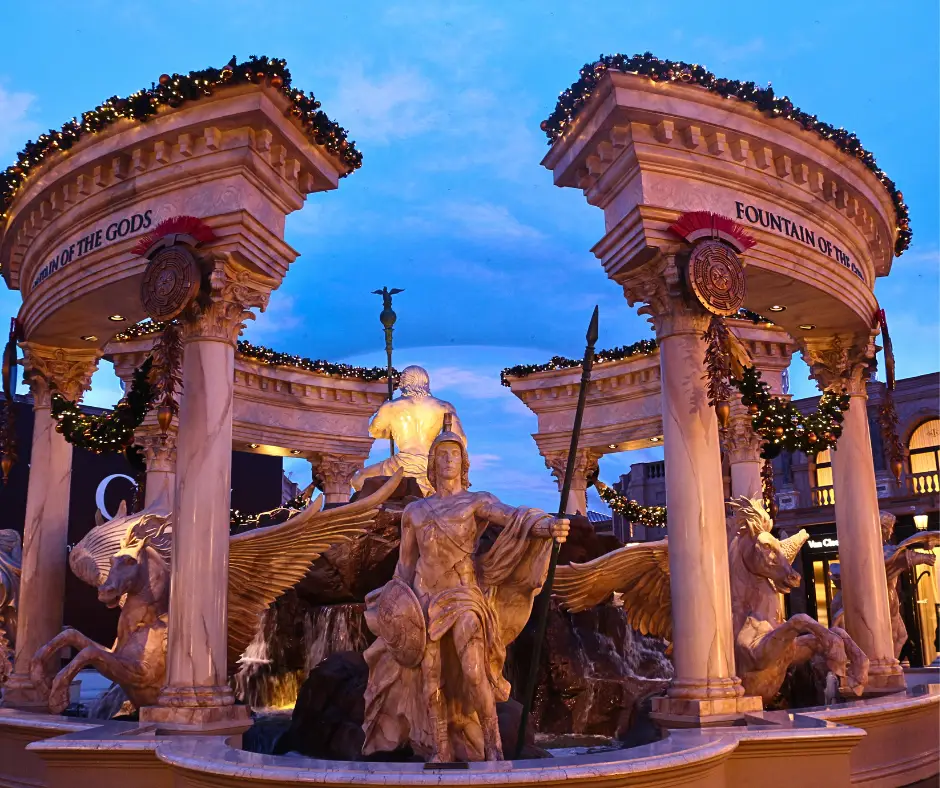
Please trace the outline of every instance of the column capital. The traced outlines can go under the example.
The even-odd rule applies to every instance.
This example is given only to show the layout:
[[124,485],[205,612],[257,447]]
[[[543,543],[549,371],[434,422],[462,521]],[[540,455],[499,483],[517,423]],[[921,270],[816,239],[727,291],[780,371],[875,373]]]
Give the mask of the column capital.
[[690,297],[684,283],[677,256],[673,254],[663,254],[618,279],[630,307],[640,302],[639,314],[647,316],[654,329],[659,340],[676,334],[689,333],[700,334],[706,331],[711,315]]
[[813,341],[803,340],[800,344],[802,359],[811,369],[811,379],[815,380],[821,391],[845,389],[850,396],[865,396],[869,368],[872,364],[877,348],[874,342],[874,335],[870,336],[867,342],[853,342],[851,337],[836,336]]
[[727,454],[729,463],[733,465],[744,462],[760,462],[761,438],[753,429],[751,417],[738,401],[732,404],[729,423],[722,436],[722,447]]
[[181,316],[182,336],[184,342],[196,339],[214,339],[235,345],[247,319],[254,319],[254,314],[249,310],[256,307],[263,311],[266,307],[271,293],[279,283],[274,279],[249,270],[239,264],[231,253],[220,253],[211,257],[209,263],[208,286]]
[[[598,461],[602,455],[602,452],[589,448],[579,448],[577,452],[574,471],[574,487],[583,490],[586,486],[586,480],[598,466]],[[548,451],[543,454],[546,467],[550,470],[558,485],[559,491],[563,487],[569,452],[564,450],[558,451]]]
[[134,443],[142,448],[145,456],[148,473],[156,472],[175,473],[176,469],[176,457],[177,437],[175,429],[170,429],[165,437],[157,431],[137,432]]
[[334,454],[321,454],[318,459],[311,459],[312,472],[318,486],[324,493],[329,503],[344,501],[348,500],[351,490],[351,481],[355,473],[363,467],[364,459],[350,455]]
[[29,386],[34,399],[34,408],[50,408],[52,390],[56,391],[71,401],[77,401],[90,386],[92,376],[102,355],[100,350],[81,350],[50,347],[31,342],[21,342],[20,346],[24,351],[24,380]]

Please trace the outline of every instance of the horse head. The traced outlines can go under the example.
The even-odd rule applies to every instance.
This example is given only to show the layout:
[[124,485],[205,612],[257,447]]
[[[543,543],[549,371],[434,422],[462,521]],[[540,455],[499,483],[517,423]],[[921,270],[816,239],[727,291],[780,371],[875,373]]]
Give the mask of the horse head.
[[162,538],[170,522],[165,519],[153,533],[148,533],[148,519],[146,517],[129,526],[118,551],[110,558],[110,568],[106,579],[98,588],[98,599],[109,607],[117,607],[125,595],[131,593],[140,593],[150,581],[150,562],[156,560],[163,564],[163,558],[152,544]]
[[801,577],[791,564],[808,537],[808,533],[804,530],[789,538],[780,541],[770,533],[774,524],[764,507],[761,499],[742,496],[731,501],[730,505],[735,512],[736,538],[742,562],[747,570],[757,577],[766,578],[776,592],[785,593],[799,586]]

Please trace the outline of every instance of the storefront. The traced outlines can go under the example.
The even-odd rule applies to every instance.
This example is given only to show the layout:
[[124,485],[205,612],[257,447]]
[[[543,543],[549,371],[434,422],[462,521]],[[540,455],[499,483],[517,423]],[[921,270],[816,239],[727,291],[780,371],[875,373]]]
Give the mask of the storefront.
[[[899,586],[901,611],[908,634],[908,642],[902,651],[901,660],[914,668],[929,665],[936,659],[940,648],[937,641],[938,627],[940,620],[940,564],[933,566],[919,564],[901,574]],[[832,578],[833,568],[838,575],[839,555],[839,543],[834,522],[807,527],[810,537],[801,552],[803,583],[786,599],[787,615],[803,611],[827,627],[831,625],[838,609],[832,605],[838,589]],[[896,544],[921,531],[940,529],[940,513],[932,512],[927,514],[898,516],[893,540]],[[932,552],[940,559],[940,548],[933,548]]]

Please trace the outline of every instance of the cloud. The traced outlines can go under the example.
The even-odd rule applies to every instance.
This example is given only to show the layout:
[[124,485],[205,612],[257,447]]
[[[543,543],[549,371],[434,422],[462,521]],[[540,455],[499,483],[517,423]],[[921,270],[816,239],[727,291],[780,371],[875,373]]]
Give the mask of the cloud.
[[507,389],[500,384],[498,377],[493,375],[488,371],[484,374],[478,371],[452,366],[430,368],[429,372],[435,390],[442,391],[450,390],[459,392],[460,395],[469,399],[494,399],[506,397]]
[[[692,42],[692,46],[710,53],[709,58],[715,62],[724,63],[745,60],[754,56],[765,54],[765,43],[762,37],[758,37],[735,44],[731,44],[727,41],[708,36],[695,38]],[[779,48],[775,48],[776,55],[780,55]]]
[[431,84],[414,69],[383,74],[373,79],[368,76],[359,68],[345,72],[335,97],[330,102],[332,115],[343,119],[350,129],[351,136],[359,142],[366,141],[375,144],[386,144],[392,140],[421,134],[438,123],[435,111],[429,107],[432,96]]
[[245,332],[245,338],[252,342],[260,342],[269,341],[271,337],[275,337],[292,331],[304,323],[304,317],[296,312],[297,302],[295,297],[282,290],[277,290],[272,293],[267,309],[263,313],[257,314],[256,320],[247,322]]
[[25,92],[11,92],[0,86],[0,140],[0,155],[4,160],[11,159],[21,150],[28,139],[36,137],[40,131],[40,127],[38,123],[31,119],[30,114],[36,99],[35,95]]
[[482,201],[452,201],[441,205],[437,212],[439,219],[446,220],[440,224],[452,229],[457,235],[467,235],[471,237],[496,238],[503,240],[532,241],[542,241],[545,236],[541,231],[520,221],[504,206]]
[[491,470],[502,461],[501,455],[486,453],[472,453],[470,456],[470,463],[472,468],[477,471]]

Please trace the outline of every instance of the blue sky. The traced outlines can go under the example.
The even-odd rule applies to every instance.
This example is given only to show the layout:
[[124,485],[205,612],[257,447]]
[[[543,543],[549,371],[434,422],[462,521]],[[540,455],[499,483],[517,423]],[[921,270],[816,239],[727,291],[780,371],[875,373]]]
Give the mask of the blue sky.
[[[888,314],[901,377],[937,371],[938,297],[938,10],[934,1],[900,3],[888,14],[883,3],[791,2],[778,11],[751,3],[710,4],[526,2],[437,3],[189,2],[182,4],[88,0],[44,3],[41,24],[29,3],[5,3],[0,13],[6,56],[0,64],[0,162],[11,162],[25,141],[116,94],[126,95],[167,72],[184,71],[257,53],[286,58],[297,86],[315,93],[330,116],[348,128],[364,154],[364,165],[334,192],[311,197],[302,211],[288,218],[287,239],[301,254],[266,314],[248,328],[246,337],[284,351],[361,363],[383,363],[379,298],[369,292],[384,285],[406,288],[397,298],[396,364],[425,363],[436,394],[455,402],[468,430],[475,489],[488,489],[510,502],[555,508],[558,494],[531,438],[537,421],[497,380],[505,365],[582,353],[585,327],[595,302],[601,306],[601,346],[619,345],[649,336],[649,327],[627,305],[589,250],[603,234],[602,215],[576,191],[557,189],[539,161],[548,148],[539,126],[583,64],[603,53],[651,51],[660,57],[703,63],[720,76],[768,83],[826,121],[855,131],[899,186],[911,208],[914,244],[875,289]],[[109,406],[120,396],[116,380],[106,367],[97,374],[87,402]],[[637,452],[604,458],[601,477],[610,480],[653,453]],[[18,309],[19,294],[0,290],[0,326]],[[814,393],[802,366],[796,363],[790,377],[797,397]],[[301,464],[293,463],[296,479],[310,478]]]

